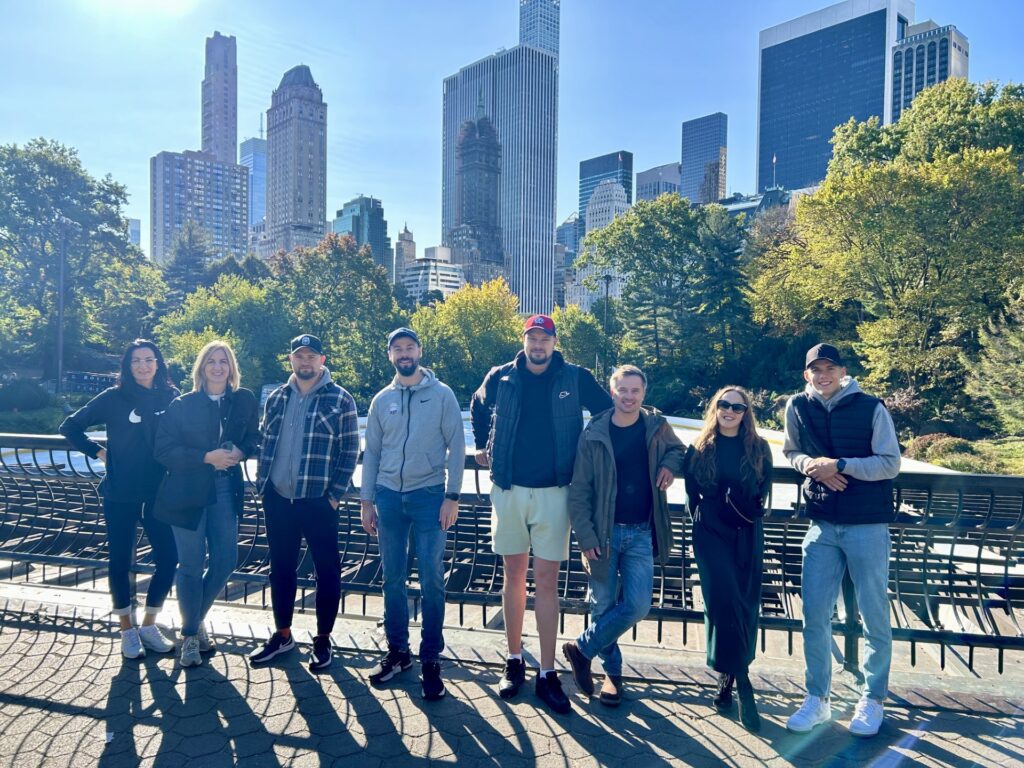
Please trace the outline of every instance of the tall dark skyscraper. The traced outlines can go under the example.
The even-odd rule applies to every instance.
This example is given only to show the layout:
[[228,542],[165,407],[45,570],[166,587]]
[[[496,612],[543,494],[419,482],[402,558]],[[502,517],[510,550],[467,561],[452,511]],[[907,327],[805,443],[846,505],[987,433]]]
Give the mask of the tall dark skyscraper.
[[491,122],[485,115],[481,103],[475,119],[463,123],[456,146],[456,219],[445,243],[452,251],[453,262],[462,265],[466,283],[477,285],[500,276],[508,277],[502,245],[500,213],[501,171],[502,155],[496,132]]
[[466,121],[475,119],[481,101],[501,146],[500,223],[503,250],[511,289],[520,298],[520,310],[528,313],[549,312],[553,305],[554,253],[557,177],[558,77],[557,26],[551,25],[552,13],[557,20],[559,4],[554,0],[525,0],[520,3],[521,23],[533,17],[533,10],[548,20],[540,27],[520,30],[520,44],[472,63],[443,80],[442,241],[450,243],[450,232],[456,225],[457,210],[456,199],[457,140]]
[[224,36],[215,30],[214,36],[206,39],[205,60],[205,75],[202,85],[202,150],[211,155],[219,162],[235,164],[237,160],[237,86],[236,41],[233,36]]
[[395,281],[394,257],[387,231],[387,222],[384,217],[384,210],[380,199],[360,195],[346,203],[338,212],[332,228],[335,234],[351,234],[359,245],[369,245],[375,262],[386,269],[391,280]]
[[887,124],[892,117],[892,47],[914,20],[914,0],[847,0],[760,32],[757,187],[760,192],[773,184],[773,162],[776,184],[791,190],[819,183],[825,176],[832,149],[830,142],[834,128],[852,117],[861,122],[875,115]]
[[581,161],[579,167],[579,208],[577,224],[578,241],[582,239],[586,231],[587,207],[595,189],[602,181],[610,180],[620,184],[625,192],[627,206],[633,203],[633,156],[631,152],[620,150],[608,154]]
[[272,96],[272,104],[267,113],[267,166],[266,223],[264,238],[260,241],[258,252],[262,257],[269,257],[279,250],[290,251],[294,248],[316,246],[325,234],[326,206],[326,123],[327,106],[308,66],[300,65],[287,71]]
[[727,116],[720,112],[682,122],[680,187],[679,194],[695,204],[704,204],[717,201],[726,196],[727,127]]

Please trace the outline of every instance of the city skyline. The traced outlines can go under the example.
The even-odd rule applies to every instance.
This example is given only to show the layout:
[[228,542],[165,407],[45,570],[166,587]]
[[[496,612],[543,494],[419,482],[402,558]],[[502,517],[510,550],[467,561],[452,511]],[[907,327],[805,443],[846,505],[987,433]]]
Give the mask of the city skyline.
[[[196,147],[195,133],[202,114],[194,94],[204,75],[203,43],[216,30],[238,40],[238,140],[259,135],[259,118],[283,72],[303,62],[312,68],[327,102],[343,103],[328,133],[327,210],[334,210],[360,192],[382,199],[390,214],[392,239],[405,221],[424,245],[441,243],[440,93],[445,75],[513,43],[519,8],[514,0],[491,3],[449,2],[444,13],[404,3],[401,13],[364,5],[351,7],[353,27],[379,30],[339,43],[322,20],[340,12],[326,5],[301,16],[284,13],[270,4],[256,3],[243,14],[227,3],[170,3],[144,14],[127,4],[110,1],[87,4],[66,2],[60,12],[15,6],[7,14],[13,34],[8,58],[13,64],[0,107],[0,142],[21,144],[41,135],[77,148],[89,173],[124,182],[131,198],[124,215],[143,220],[143,230],[149,232],[148,159],[163,149]],[[616,3],[562,0],[561,16],[557,222],[576,210],[578,163],[619,146],[635,154],[635,168],[649,168],[676,160],[680,122],[695,115],[721,111],[729,115],[728,192],[754,193],[758,31],[828,5],[809,1],[742,3],[728,11],[653,1],[638,12],[608,24]],[[1024,14],[1014,3],[958,4],[949,0],[918,0],[916,17],[955,25],[970,40],[972,80],[1021,81],[1024,67],[1014,54],[1012,30]],[[644,50],[644,60],[624,67],[601,56],[602,41],[612,41],[628,50]],[[373,53],[396,35],[407,43],[404,55],[381,59]],[[458,36],[445,18],[458,13],[474,33]],[[724,47],[730,54],[712,67],[691,67]],[[666,43],[673,38],[686,39],[687,56]],[[45,50],[33,42],[45,36],[52,43]],[[345,76],[353,71],[365,72],[356,82]],[[614,89],[616,100],[601,98]]]

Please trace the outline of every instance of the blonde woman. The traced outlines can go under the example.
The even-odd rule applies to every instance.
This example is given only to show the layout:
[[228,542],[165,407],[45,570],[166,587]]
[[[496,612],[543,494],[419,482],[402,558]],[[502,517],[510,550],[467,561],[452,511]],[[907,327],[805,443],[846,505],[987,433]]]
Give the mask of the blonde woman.
[[707,408],[703,428],[688,452],[684,468],[689,511],[693,519],[693,544],[705,607],[708,665],[719,673],[719,683],[714,705],[722,712],[732,707],[732,687],[737,686],[741,721],[748,730],[758,731],[760,722],[747,669],[754,659],[762,587],[764,503],[771,487],[772,457],[767,441],[759,436],[748,393],[738,386],[726,386],[717,392]]
[[199,354],[192,371],[193,391],[174,400],[159,423],[154,454],[169,471],[156,499],[155,516],[171,525],[180,557],[176,585],[182,621],[181,666],[196,666],[202,663],[201,652],[214,649],[204,624],[207,613],[237,564],[238,519],[243,507],[243,480],[240,462],[255,454],[258,444],[258,403],[252,391],[240,387],[240,375],[235,354],[226,342],[217,340],[207,344]]

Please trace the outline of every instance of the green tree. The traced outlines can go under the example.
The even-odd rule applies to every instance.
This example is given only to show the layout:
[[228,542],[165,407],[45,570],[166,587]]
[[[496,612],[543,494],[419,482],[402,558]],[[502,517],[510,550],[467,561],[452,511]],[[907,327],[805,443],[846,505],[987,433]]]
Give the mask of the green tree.
[[209,234],[194,222],[188,220],[174,238],[170,251],[170,255],[164,269],[164,278],[168,287],[168,303],[171,308],[179,306],[185,297],[206,284],[206,275],[214,256]]
[[258,283],[271,277],[271,271],[265,262],[251,253],[241,260],[229,254],[222,259],[209,264],[206,268],[203,275],[202,284],[206,286],[211,286],[224,275],[233,275],[246,280],[251,283]]
[[13,144],[0,146],[0,352],[8,363],[40,366],[49,377],[55,373],[59,274],[62,254],[64,258],[64,343],[66,367],[73,367],[86,357],[88,345],[105,351],[119,347],[125,340],[145,331],[164,288],[158,272],[128,240],[126,222],[122,213],[127,197],[124,187],[108,177],[96,180],[84,170],[76,151],[57,142],[39,138],[23,146]]
[[522,322],[518,314],[518,298],[510,292],[507,282],[500,278],[477,287],[467,286],[448,297],[446,301],[432,306],[422,305],[414,313],[411,322],[422,342],[424,353],[424,364],[432,368],[439,378],[452,388],[461,402],[465,404],[490,368],[512,359],[521,344]]
[[290,312],[295,332],[310,332],[321,338],[328,354],[327,364],[340,382],[363,403],[368,404],[370,398],[393,377],[393,369],[387,359],[386,340],[388,332],[408,321],[396,303],[386,270],[374,262],[368,246],[358,247],[351,236],[328,235],[317,247],[298,249],[274,260],[281,300]]
[[165,316],[156,330],[158,340],[166,347],[165,355],[176,371],[188,372],[200,347],[212,338],[231,339],[237,357],[244,385],[258,391],[264,384],[281,382],[286,377],[284,361],[288,340],[293,336],[291,320],[277,289],[267,284],[253,284],[238,276],[224,275],[210,288],[201,287],[189,295],[180,309]]
[[565,308],[556,307],[552,315],[558,334],[558,345],[566,360],[597,372],[598,376],[609,373],[613,364],[611,357],[613,351],[608,345],[599,321],[594,315],[583,310],[578,305],[570,305]]
[[990,322],[980,332],[980,353],[977,360],[971,364],[968,386],[969,393],[984,399],[985,403],[990,404],[1003,429],[1009,434],[1018,435],[1024,434],[1024,296],[1017,295],[1004,312]]

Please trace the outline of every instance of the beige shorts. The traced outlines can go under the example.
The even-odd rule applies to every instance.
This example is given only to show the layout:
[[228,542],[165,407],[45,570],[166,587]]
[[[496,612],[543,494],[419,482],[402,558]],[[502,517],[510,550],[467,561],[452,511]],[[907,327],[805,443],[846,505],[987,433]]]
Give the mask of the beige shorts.
[[568,487],[529,488],[513,485],[509,491],[494,485],[491,490],[492,513],[491,518],[492,540],[492,551],[500,555],[510,555],[528,553],[532,549],[534,556],[556,562],[567,560],[569,555],[570,525],[567,503]]

